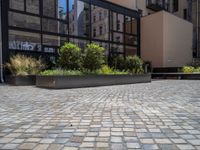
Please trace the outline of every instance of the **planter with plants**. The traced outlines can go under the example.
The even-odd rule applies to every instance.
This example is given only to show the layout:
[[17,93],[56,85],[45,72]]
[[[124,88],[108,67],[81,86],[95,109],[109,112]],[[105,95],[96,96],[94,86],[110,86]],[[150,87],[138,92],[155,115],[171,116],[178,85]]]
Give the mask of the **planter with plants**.
[[133,57],[127,57],[127,59],[123,61],[124,68],[119,69],[117,65],[110,67],[107,64],[105,60],[105,49],[97,44],[93,43],[87,45],[83,52],[74,44],[70,43],[66,43],[59,51],[59,58],[57,64],[58,68],[53,70],[46,70],[37,75],[36,80],[36,86],[44,88],[62,89],[69,88],[93,87],[97,86],[118,85],[125,84],[142,83],[151,81],[151,74],[143,74],[143,70],[142,67],[143,63],[141,59],[135,56]]
[[30,57],[28,57],[24,55],[16,54],[18,55],[15,55],[10,58],[10,62],[6,64],[6,68],[8,69],[11,74],[6,76],[6,82],[10,84],[19,86],[30,85],[35,85],[36,79],[36,74],[38,74],[44,67],[41,60],[38,60],[34,58]]
[[200,80],[200,67],[196,66],[183,66],[185,67],[181,67],[183,68],[178,70],[180,71],[173,73],[154,73],[152,74],[152,78],[167,79],[172,79],[170,78],[177,79],[193,80]]

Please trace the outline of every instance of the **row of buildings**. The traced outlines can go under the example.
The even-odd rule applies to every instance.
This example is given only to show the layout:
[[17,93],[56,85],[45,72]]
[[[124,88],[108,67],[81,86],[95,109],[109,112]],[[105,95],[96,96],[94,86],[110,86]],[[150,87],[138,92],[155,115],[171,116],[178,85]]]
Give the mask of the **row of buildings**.
[[151,61],[154,67],[179,67],[191,62],[193,57],[200,57],[199,22],[199,9],[198,0],[111,0],[26,0],[0,0],[1,10],[0,28],[1,32],[0,41],[0,55],[1,77],[3,76],[3,66],[9,59],[10,55],[18,53],[23,53],[39,57],[43,57],[51,61],[55,60],[59,47],[66,42],[73,42],[83,47],[90,42],[95,42],[105,47],[108,58],[117,55],[138,55],[147,61]]

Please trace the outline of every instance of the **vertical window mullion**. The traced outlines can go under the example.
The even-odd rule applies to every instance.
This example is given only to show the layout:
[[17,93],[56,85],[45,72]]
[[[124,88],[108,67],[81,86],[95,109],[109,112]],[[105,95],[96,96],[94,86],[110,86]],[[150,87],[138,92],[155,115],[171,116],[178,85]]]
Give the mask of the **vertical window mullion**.
[[27,12],[26,7],[26,0],[24,0],[24,11]]

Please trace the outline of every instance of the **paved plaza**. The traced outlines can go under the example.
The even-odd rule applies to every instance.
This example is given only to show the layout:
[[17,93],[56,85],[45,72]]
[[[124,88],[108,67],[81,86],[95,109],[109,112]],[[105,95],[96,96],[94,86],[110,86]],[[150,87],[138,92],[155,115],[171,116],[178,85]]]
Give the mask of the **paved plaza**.
[[0,85],[0,149],[4,150],[9,149],[60,150],[124,150],[141,149],[148,150],[153,149],[174,150],[178,149],[185,150],[200,149],[200,81],[162,80],[164,81],[153,81],[152,83],[92,88],[61,90],[53,90],[41,89],[33,87],[20,87]]

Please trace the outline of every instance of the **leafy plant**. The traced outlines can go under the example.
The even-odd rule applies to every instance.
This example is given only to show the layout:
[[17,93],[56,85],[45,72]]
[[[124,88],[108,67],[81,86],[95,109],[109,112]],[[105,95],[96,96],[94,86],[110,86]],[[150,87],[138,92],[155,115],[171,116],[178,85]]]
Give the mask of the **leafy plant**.
[[190,66],[185,66],[182,68],[182,72],[185,73],[193,73],[195,69],[194,67]]
[[99,71],[100,74],[113,74],[113,69],[112,69],[108,66],[107,65],[103,65]]
[[44,69],[45,66],[40,59],[38,60],[34,58],[30,57],[28,57],[24,55],[17,54],[17,55],[12,56],[10,59],[10,63],[7,63],[6,66],[12,74],[13,75],[35,75],[39,73],[42,69]]
[[84,74],[80,71],[79,71],[75,70],[77,71],[71,70],[65,70],[57,69],[55,70],[46,70],[40,73],[40,75],[49,76],[57,75],[58,76],[63,76],[78,75],[82,75]]
[[59,53],[58,65],[64,69],[71,70],[76,70],[81,68],[81,52],[80,48],[76,45],[72,43],[66,43],[60,48]]
[[84,69],[91,71],[94,71],[100,69],[101,67],[105,62],[105,49],[99,45],[94,43],[90,44],[88,44],[85,49],[83,57],[83,65]]
[[143,63],[142,59],[135,55],[136,56],[128,56],[126,59],[126,69],[132,73],[143,73],[144,72],[143,67]]
[[199,73],[200,73],[200,67],[198,67],[194,69],[194,72]]
[[118,56],[113,58],[111,66],[114,67],[114,68],[122,71],[122,70],[126,70],[126,62],[123,56]]

